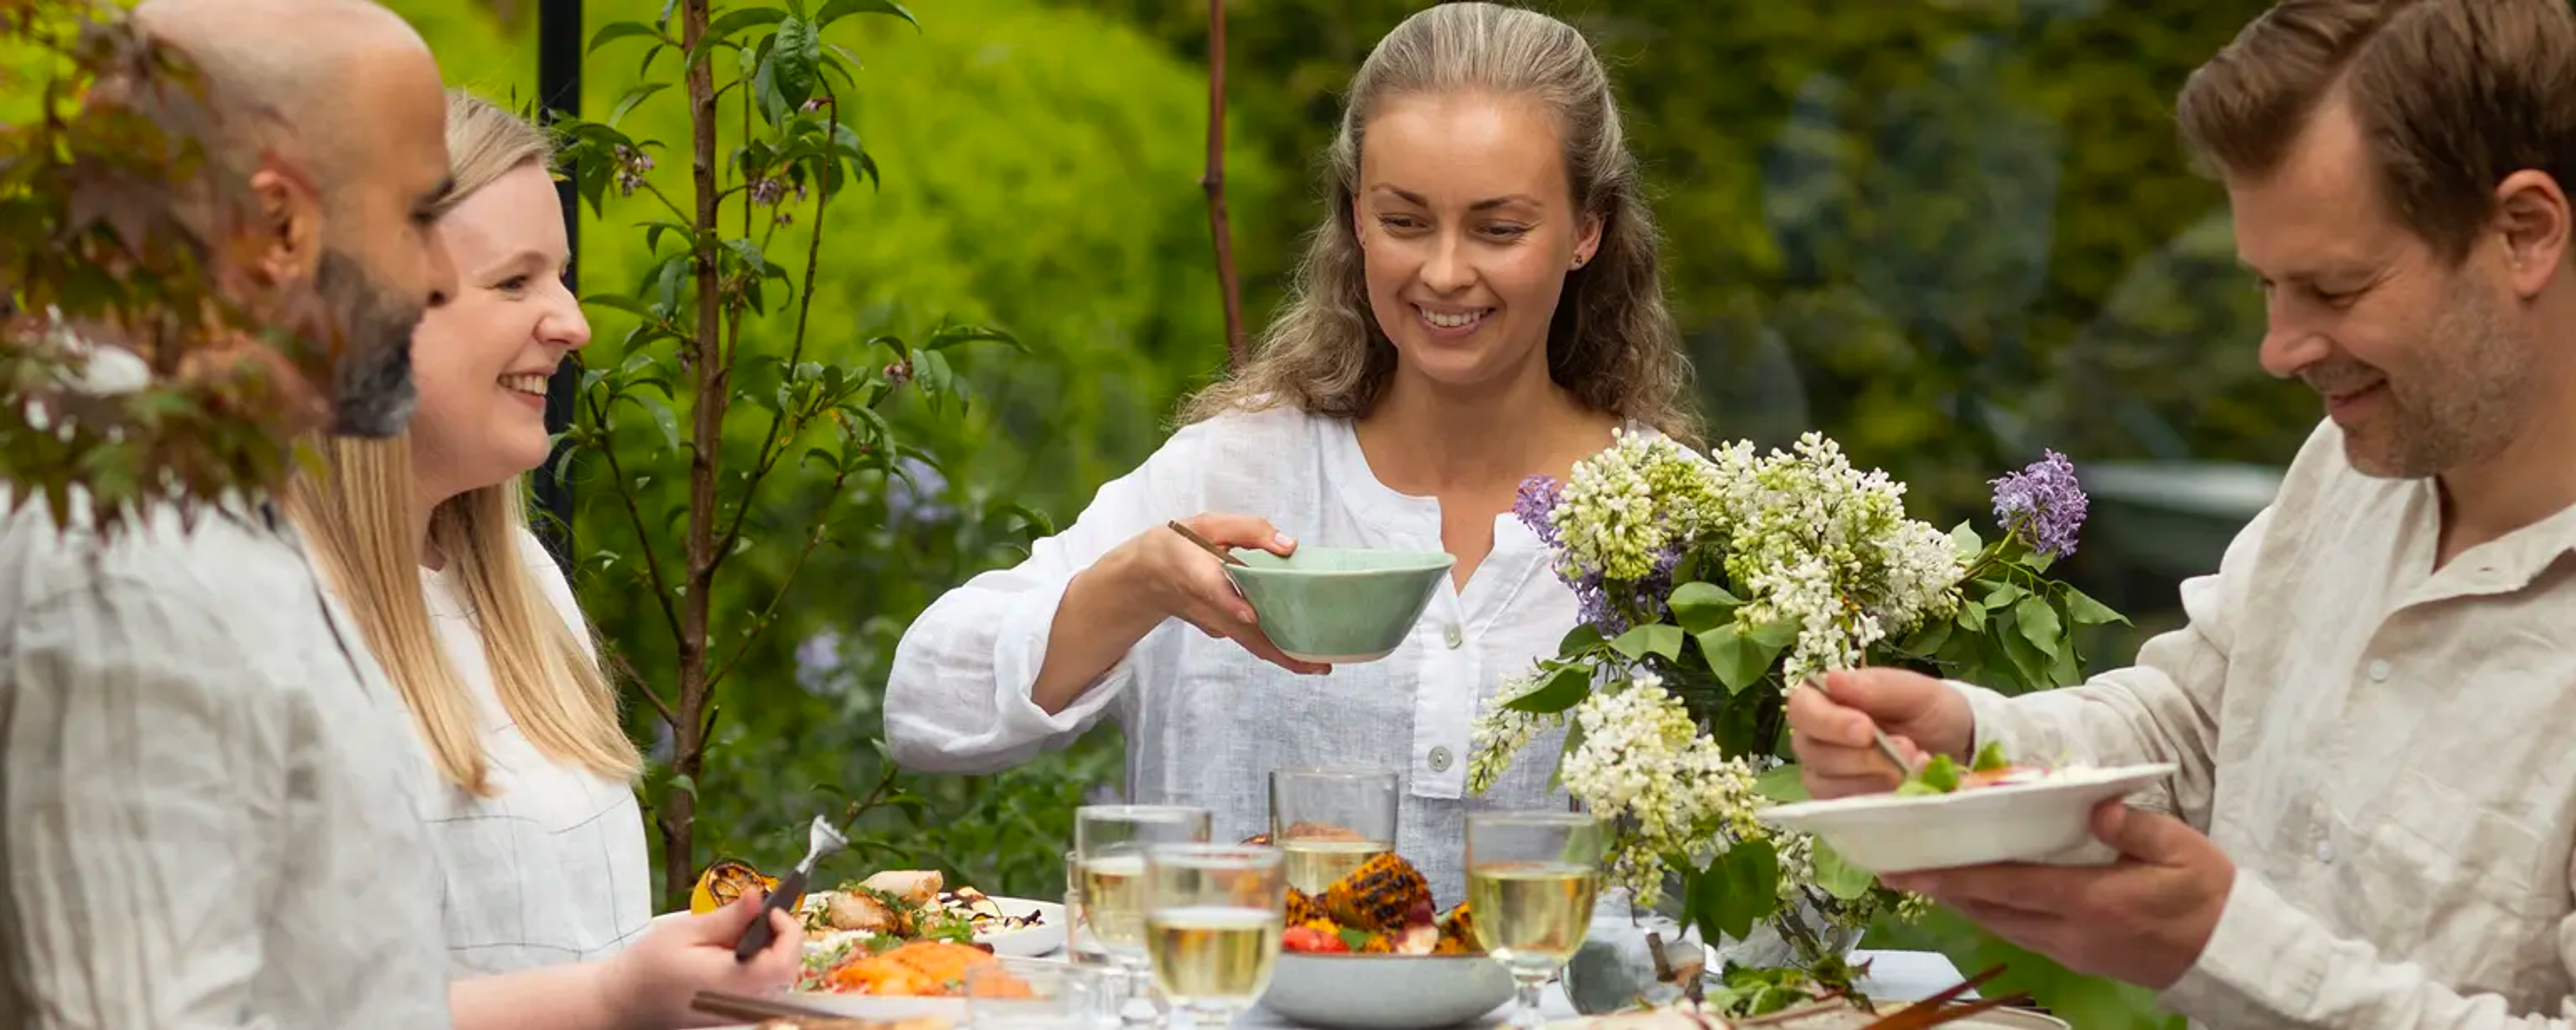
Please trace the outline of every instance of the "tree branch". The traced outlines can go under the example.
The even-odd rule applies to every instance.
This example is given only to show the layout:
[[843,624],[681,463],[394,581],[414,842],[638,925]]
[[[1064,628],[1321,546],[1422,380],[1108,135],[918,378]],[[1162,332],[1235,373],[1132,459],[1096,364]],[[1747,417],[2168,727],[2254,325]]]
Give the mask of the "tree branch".
[[817,549],[827,532],[833,500],[838,497],[848,475],[846,467],[836,473],[805,542],[782,577],[775,593],[731,654],[706,681],[711,692],[748,653],[761,631],[765,630],[784,602],[808,557]]
[[[798,312],[791,347],[785,366],[791,371],[800,361],[806,337],[828,202],[832,191],[819,185],[802,282],[797,295]],[[719,548],[718,554],[731,554],[737,544],[749,506],[747,502],[785,451],[777,445],[787,415],[783,407],[775,412],[743,491],[746,503],[738,507]],[[828,117],[837,118],[836,101],[826,100]]]
[[676,640],[680,630],[679,614],[670,602],[670,586],[663,573],[652,545],[654,538],[643,518],[629,479],[623,472],[613,444],[613,430],[607,407],[593,400],[591,404],[593,421],[598,425],[603,443],[600,450],[608,462],[614,487],[630,517],[655,598]]
[[670,705],[651,688],[620,652],[604,651],[616,665],[622,677],[634,684],[636,691],[644,695],[667,724],[676,728],[677,717]]
[[1224,0],[1209,0],[1208,48],[1210,72],[1210,107],[1207,141],[1206,168],[1200,184],[1207,197],[1216,264],[1223,298],[1230,368],[1241,369],[1248,359],[1238,278],[1231,246],[1229,219],[1224,195],[1225,79]]

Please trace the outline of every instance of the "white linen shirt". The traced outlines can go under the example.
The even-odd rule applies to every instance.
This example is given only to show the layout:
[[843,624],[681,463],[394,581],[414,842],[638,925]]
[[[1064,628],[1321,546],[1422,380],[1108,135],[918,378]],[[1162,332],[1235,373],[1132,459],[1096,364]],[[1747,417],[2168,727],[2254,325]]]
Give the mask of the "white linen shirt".
[[0,1026],[48,1030],[365,1027],[369,1030],[442,1030],[449,1026],[448,981],[438,941],[442,884],[420,822],[433,780],[402,703],[343,615],[332,608],[294,530],[272,504],[238,502],[199,509],[193,530],[165,507],[107,539],[87,530],[60,531],[39,497],[0,521],[0,826],[7,890],[0,898]]
[[2324,424],[2293,463],[2273,504],[2235,539],[2216,574],[2183,585],[2189,625],[2146,643],[2134,667],[2101,674],[2084,686],[2008,698],[1962,685],[1976,713],[1976,736],[2018,755],[2109,764],[2175,762],[2178,772],[2139,803],[2171,811],[2208,835],[2238,866],[2220,921],[2198,962],[2160,997],[2164,1007],[2211,1028],[2289,1027],[2345,1030],[2567,1028],[2576,1017],[2576,921],[2576,746],[2576,507],[2464,552],[2436,571],[2441,501],[2432,481],[2366,478],[2347,464],[2340,432]]
[[1398,851],[1425,873],[1442,908],[1463,900],[1464,814],[1480,808],[1568,808],[1567,795],[1549,787],[1562,731],[1539,738],[1483,796],[1465,791],[1472,721],[1501,684],[1551,655],[1578,619],[1574,594],[1552,573],[1548,548],[1508,511],[1494,518],[1494,546],[1460,592],[1447,577],[1408,638],[1385,660],[1339,666],[1321,678],[1290,673],[1176,619],[1154,630],[1062,713],[1049,716],[1030,699],[1067,581],[1107,552],[1166,521],[1212,511],[1262,516],[1304,546],[1443,550],[1438,501],[1400,494],[1374,477],[1348,420],[1278,409],[1226,415],[1181,429],[1138,469],[1104,486],[1071,527],[1036,544],[1022,565],[981,574],[936,601],[908,630],[899,646],[886,695],[886,733],[899,763],[923,771],[982,774],[1025,762],[1046,748],[1063,746],[1106,717],[1125,731],[1130,801],[1207,807],[1217,840],[1238,840],[1267,830],[1269,771],[1285,766],[1376,764],[1400,773]]
[[[599,958],[621,949],[644,930],[651,917],[652,889],[641,812],[631,786],[545,756],[522,732],[498,700],[478,623],[452,573],[422,569],[422,584],[438,638],[453,671],[472,694],[492,795],[481,798],[447,782],[428,820],[429,835],[439,851],[447,881],[446,945],[457,975],[487,974]],[[518,532],[518,556],[551,605],[580,639],[587,629],[562,573],[531,532]]]

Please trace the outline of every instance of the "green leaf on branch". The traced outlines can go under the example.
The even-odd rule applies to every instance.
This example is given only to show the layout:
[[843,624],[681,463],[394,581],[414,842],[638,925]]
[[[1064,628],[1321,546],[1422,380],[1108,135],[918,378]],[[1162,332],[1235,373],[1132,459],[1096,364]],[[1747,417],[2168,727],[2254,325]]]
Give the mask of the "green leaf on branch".
[[1949,537],[1955,553],[1962,561],[1971,561],[1983,551],[1984,545],[1969,523],[1963,521],[1950,532]]
[[1811,795],[1803,783],[1800,767],[1793,763],[1780,765],[1757,776],[1755,782],[1756,792],[1766,798],[1779,803],[1795,803],[1810,800]]
[[1550,779],[1549,790],[1554,791],[1563,789],[1563,770],[1566,764],[1578,751],[1586,737],[1580,720],[1568,720],[1556,763]]
[[1678,660],[1684,635],[1681,627],[1660,623],[1635,626],[1611,644],[1613,648],[1632,660],[1642,660],[1647,654],[1654,654],[1669,660]]
[[1731,692],[1738,693],[1762,679],[1769,669],[1773,655],[1745,635],[1737,623],[1729,621],[1695,636],[1711,670]]
[[680,433],[675,413],[667,403],[638,395],[630,395],[640,405],[644,407],[663,436],[667,449],[675,453],[679,451],[681,444]]
[[913,25],[916,31],[921,31],[921,26],[916,17],[902,5],[891,0],[829,0],[817,14],[814,20],[817,24],[826,26],[843,17],[860,14],[881,14],[899,18]]
[[1702,581],[1683,582],[1668,599],[1675,618],[1683,629],[1694,634],[1703,633],[1725,622],[1731,621],[1736,610],[1744,603],[1719,585]]
[[[792,17],[780,22],[774,41],[771,57],[774,81],[778,97],[785,109],[798,108],[811,98],[819,81],[822,53],[816,27],[813,23]],[[773,124],[785,121],[783,116],[773,119]]]
[[744,29],[756,26],[776,24],[787,18],[786,12],[776,8],[754,7],[733,10],[715,18],[710,24],[702,39],[728,39]]
[[1591,694],[1592,678],[1588,666],[1572,665],[1558,668],[1551,673],[1535,688],[1505,703],[1504,708],[1529,714],[1547,715],[1564,712],[1578,704]]
[[2042,654],[2054,658],[2063,647],[2063,629],[2055,609],[2044,598],[2035,595],[2024,597],[2015,607],[2016,627],[2023,638]]
[[661,90],[669,87],[672,83],[664,82],[655,82],[637,86],[631,89],[617,101],[608,120],[609,124],[614,125],[643,101]]
[[582,298],[582,304],[591,307],[602,307],[625,312],[650,319],[654,316],[651,310],[640,300],[626,295],[602,293],[595,294]]
[[1573,658],[1603,645],[1605,641],[1598,628],[1587,622],[1577,625],[1562,638],[1558,650],[1559,658]]
[[2078,625],[2097,625],[2117,622],[2125,625],[2129,621],[2125,616],[2070,586],[2065,588],[2067,613],[2071,621]]
[[1802,627],[1797,620],[1784,618],[1757,625],[1747,632],[1750,639],[1770,652],[1765,656],[1766,663],[1797,641]]
[[1689,897],[1690,911],[1704,941],[1746,938],[1756,923],[1777,911],[1779,868],[1775,847],[1768,839],[1738,842],[1712,861],[1708,869],[1691,879]]
[[2020,586],[2007,582],[1991,582],[1984,584],[1986,591],[1982,604],[1989,611],[1998,611],[2026,596],[2026,592]]
[[1945,645],[1956,624],[1950,621],[1927,621],[1906,638],[1899,646],[1900,651],[1920,657],[1932,657]]
[[971,325],[941,327],[920,348],[926,351],[936,351],[972,342],[998,342],[1022,353],[1030,352],[1025,344],[1008,331],[991,327]]
[[1988,637],[1994,647],[2000,650],[2003,661],[1998,664],[2015,674],[2012,685],[2018,692],[2047,686],[2048,656],[2031,643],[2019,630],[2017,612],[2003,612],[1993,617],[1995,632]]
[[1831,896],[1844,901],[1856,901],[1867,895],[1875,883],[1875,877],[1868,871],[1852,864],[1843,858],[1822,839],[1812,839],[1813,882]]
[[653,27],[639,22],[629,21],[618,21],[604,26],[594,35],[584,53],[593,53],[606,45],[621,39],[636,37],[649,37],[658,41],[663,40],[661,32]]

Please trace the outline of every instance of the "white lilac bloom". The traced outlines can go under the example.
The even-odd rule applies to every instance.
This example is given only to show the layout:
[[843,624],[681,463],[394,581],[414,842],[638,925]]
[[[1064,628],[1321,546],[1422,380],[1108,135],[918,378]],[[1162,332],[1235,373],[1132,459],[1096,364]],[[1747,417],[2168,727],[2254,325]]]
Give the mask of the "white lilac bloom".
[[1751,770],[1743,761],[1725,756],[1713,740],[1703,736],[1682,705],[1652,674],[1639,674],[1634,680],[1596,691],[1571,712],[1582,733],[1581,743],[1563,759],[1562,774],[1565,788],[1599,817],[1621,823],[1628,829],[1613,846],[1607,879],[1632,891],[1641,904],[1652,904],[1661,893],[1665,854],[1705,856],[1715,841],[1752,839],[1765,833],[1753,814],[1761,803]]

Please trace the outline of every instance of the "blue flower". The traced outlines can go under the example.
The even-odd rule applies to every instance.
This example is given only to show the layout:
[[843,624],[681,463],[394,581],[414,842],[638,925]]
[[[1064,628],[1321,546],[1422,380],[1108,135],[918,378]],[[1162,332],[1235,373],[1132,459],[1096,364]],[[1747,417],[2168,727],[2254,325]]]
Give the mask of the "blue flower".
[[2005,528],[2022,532],[2038,553],[2065,557],[2075,552],[2078,535],[2087,515],[2088,498],[2081,488],[2071,461],[2057,451],[2045,450],[2043,459],[2027,466],[2023,471],[1993,480],[1995,513]]

